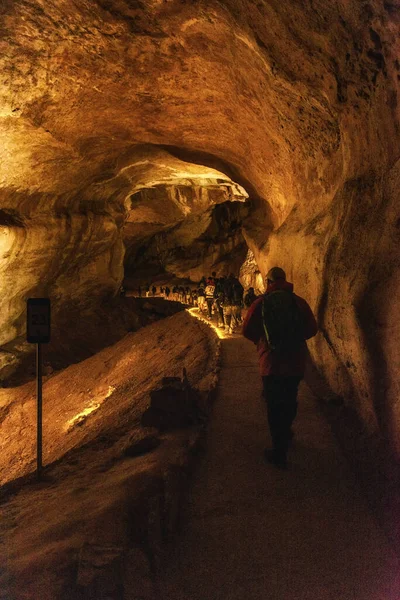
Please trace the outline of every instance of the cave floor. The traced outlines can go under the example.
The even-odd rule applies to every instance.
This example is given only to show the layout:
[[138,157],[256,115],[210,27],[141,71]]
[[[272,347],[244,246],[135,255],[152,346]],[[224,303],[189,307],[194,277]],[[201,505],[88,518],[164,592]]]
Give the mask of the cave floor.
[[269,443],[265,410],[261,396],[261,385],[253,344],[237,336],[222,341],[222,364],[217,398],[209,430],[206,449],[192,480],[179,535],[167,545],[158,582],[158,597],[163,600],[398,600],[400,596],[400,579],[398,559],[362,495],[329,427],[307,387],[302,385],[299,396],[299,412],[295,425],[295,440],[289,456],[290,463],[288,471],[281,471],[263,461],[263,450]]

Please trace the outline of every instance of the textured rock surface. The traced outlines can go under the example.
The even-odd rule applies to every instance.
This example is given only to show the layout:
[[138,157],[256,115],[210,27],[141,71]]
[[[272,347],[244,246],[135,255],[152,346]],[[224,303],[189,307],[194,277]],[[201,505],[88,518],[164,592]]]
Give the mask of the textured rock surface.
[[242,221],[250,211],[247,192],[219,171],[182,161],[163,151],[156,152],[149,149],[141,149],[134,163],[129,168],[130,177],[136,183],[133,192],[126,201],[127,217],[123,230],[123,237],[126,250],[125,261],[125,275],[139,282],[147,281],[153,275],[159,275],[165,279],[172,276],[200,280],[204,273],[216,269],[221,273],[230,269],[233,264],[238,272],[248,248],[241,232]]
[[[396,0],[333,2],[326,0],[238,0],[160,1],[108,0],[84,1],[7,0],[1,4],[0,107],[1,150],[0,161],[1,287],[2,320],[0,342],[5,343],[23,331],[24,298],[31,294],[50,294],[59,306],[69,299],[79,302],[116,291],[123,276],[122,225],[129,229],[130,196],[166,178],[164,167],[143,173],[132,167],[143,150],[160,165],[159,151],[187,162],[218,170],[247,190],[252,209],[237,240],[226,241],[228,251],[245,238],[262,275],[272,263],[281,264],[318,313],[322,333],[310,346],[315,360],[333,390],[355,405],[371,433],[380,431],[400,456],[399,359],[398,301],[400,284],[398,189],[399,179],[399,43],[400,3]],[[173,240],[167,241],[171,270],[197,275],[194,258],[182,263]],[[155,235],[156,222],[164,232],[169,217],[160,219],[161,199],[151,217],[146,240]],[[207,230],[209,208],[200,214],[202,235]],[[222,257],[219,249],[207,264]],[[190,168],[180,179],[190,179]]]
[[[45,465],[45,476],[41,483],[28,482],[34,468],[34,383],[29,383],[14,390],[0,390],[0,418],[2,422],[0,480],[10,481],[6,494],[2,486],[0,542],[2,560],[0,570],[0,599],[5,600],[41,599],[54,600],[122,598],[126,600],[160,598],[152,595],[152,576],[157,565],[162,539],[176,531],[181,508],[181,499],[190,460],[202,437],[201,429],[195,427],[158,436],[157,431],[140,427],[139,420],[150,401],[149,394],[168,377],[180,377],[185,365],[189,382],[201,391],[204,408],[209,413],[217,380],[219,341],[211,329],[183,311],[173,317],[165,319],[128,336],[94,356],[55,375],[44,384],[43,458]],[[175,330],[183,334],[176,340]],[[23,481],[13,479],[25,474]],[[148,451],[137,455],[137,450]]]

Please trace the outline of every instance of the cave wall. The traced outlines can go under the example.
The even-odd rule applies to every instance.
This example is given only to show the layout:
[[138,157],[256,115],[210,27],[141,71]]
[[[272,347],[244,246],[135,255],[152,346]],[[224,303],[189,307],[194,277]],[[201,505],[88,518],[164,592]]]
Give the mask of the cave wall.
[[[123,264],[124,248],[117,219],[106,212],[97,214],[86,207],[78,211],[65,205],[59,213],[49,197],[46,209],[27,210],[23,212],[18,208],[10,215],[10,202],[7,198],[6,211],[0,211],[0,241],[1,247],[0,264],[1,282],[0,309],[4,317],[0,325],[0,345],[5,344],[21,334],[26,328],[26,298],[33,296],[51,296],[55,319],[59,310],[65,311],[67,306],[87,306],[108,295],[112,295],[123,279]],[[44,201],[34,197],[23,198],[26,204],[30,200],[33,206]]]
[[[332,388],[357,407],[369,430],[382,432],[400,457],[400,408],[398,404],[399,333],[397,324],[399,275],[398,263],[399,55],[399,0],[302,0],[247,0],[149,1],[107,0],[64,2],[6,0],[1,4],[2,50],[0,57],[0,127],[3,143],[0,153],[1,209],[8,217],[2,220],[1,297],[5,323],[1,332],[3,342],[24,329],[21,323],[23,298],[36,290],[56,290],[61,302],[72,293],[82,299],[116,291],[122,276],[122,221],[128,217],[127,198],[135,192],[139,174],[131,166],[140,163],[135,149],[178,149],[182,160],[197,153],[224,166],[250,192],[252,209],[242,232],[262,274],[273,264],[281,264],[320,317],[321,333],[310,345],[314,360]],[[6,224],[11,214],[15,224]]]
[[245,290],[247,290],[252,286],[256,295],[260,295],[264,293],[265,289],[265,275],[263,276],[255,259],[253,252],[248,248],[245,260],[241,266],[239,273],[239,278]]
[[336,195],[330,209],[307,223],[300,229],[294,218],[271,237],[268,263],[279,262],[287,269],[289,278],[295,281],[297,292],[318,300],[315,308],[320,328],[320,334],[309,342],[313,358],[332,389],[354,407],[361,416],[369,435],[380,430],[396,449],[398,442],[398,401],[399,393],[398,378],[400,363],[398,324],[393,314],[396,310],[400,269],[399,242],[399,209],[396,188],[399,181],[399,165],[397,164],[384,175],[372,173],[346,182]]

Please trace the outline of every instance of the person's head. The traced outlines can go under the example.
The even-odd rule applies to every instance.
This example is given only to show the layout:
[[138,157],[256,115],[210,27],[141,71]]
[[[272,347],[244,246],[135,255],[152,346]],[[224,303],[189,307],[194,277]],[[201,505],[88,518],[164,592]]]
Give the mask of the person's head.
[[216,276],[216,272],[214,272],[216,271],[212,272],[212,274],[211,274],[214,279]]
[[266,276],[266,283],[268,284],[275,283],[275,282],[280,280],[282,281],[286,281],[286,275],[283,269],[279,267],[272,267],[268,272]]
[[254,289],[255,288],[251,287],[249,288],[249,292],[254,293]]

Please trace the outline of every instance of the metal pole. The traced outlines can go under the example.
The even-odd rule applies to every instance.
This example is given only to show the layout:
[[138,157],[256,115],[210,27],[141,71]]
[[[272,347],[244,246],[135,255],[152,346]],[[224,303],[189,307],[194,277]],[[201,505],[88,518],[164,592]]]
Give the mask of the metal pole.
[[41,344],[37,342],[36,353],[36,363],[37,385],[37,477],[39,481],[41,477],[42,465],[42,353]]

